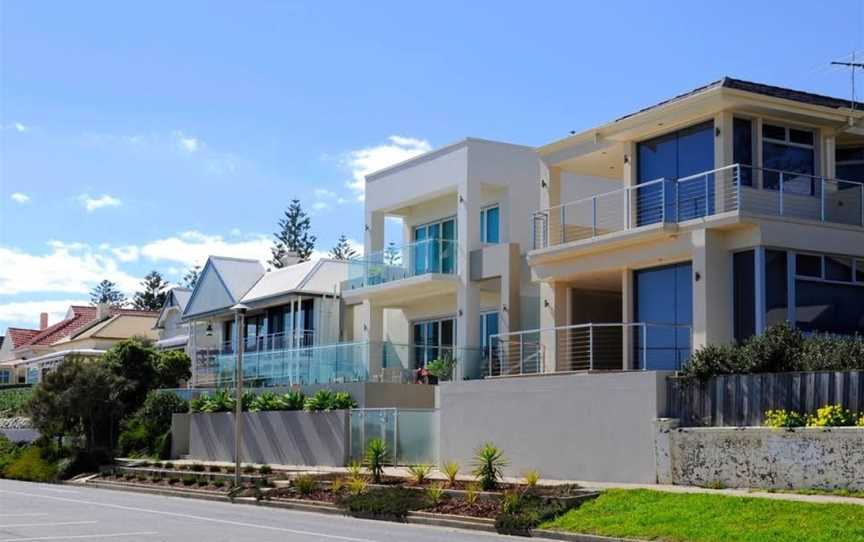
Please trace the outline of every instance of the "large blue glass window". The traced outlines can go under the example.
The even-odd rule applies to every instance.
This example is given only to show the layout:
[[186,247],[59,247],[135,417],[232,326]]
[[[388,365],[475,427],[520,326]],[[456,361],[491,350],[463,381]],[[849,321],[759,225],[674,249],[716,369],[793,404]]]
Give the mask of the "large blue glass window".
[[[667,180],[664,187],[657,184],[638,190],[636,196],[637,211],[636,215],[637,225],[653,224],[662,221],[677,221],[700,217],[713,212],[714,179],[712,173],[694,178],[689,177],[714,170],[714,144],[713,121],[709,121],[639,143],[637,147],[637,176],[638,184],[648,183],[662,178]],[[675,182],[679,179],[686,179],[680,182]]]
[[[753,148],[752,121],[740,118],[733,118],[733,162],[745,166],[753,166]],[[752,186],[753,171],[751,167],[742,167],[740,173],[741,175],[740,184],[744,186]]]
[[[763,187],[767,189],[779,189],[781,172],[783,172],[783,188],[785,192],[807,195],[815,194],[815,184],[812,176],[815,170],[815,157],[813,132],[769,124],[764,124],[763,129]],[[802,174],[797,176],[789,173],[797,173]]]
[[690,351],[690,339],[692,320],[692,264],[688,262],[636,271],[634,275],[634,293],[636,322],[646,323],[643,336],[639,328],[634,337],[635,367],[653,370],[676,370],[688,359]]
[[755,255],[754,250],[748,250],[733,254],[733,316],[734,338],[740,342],[755,334],[756,327],[755,318],[756,313],[755,296]]

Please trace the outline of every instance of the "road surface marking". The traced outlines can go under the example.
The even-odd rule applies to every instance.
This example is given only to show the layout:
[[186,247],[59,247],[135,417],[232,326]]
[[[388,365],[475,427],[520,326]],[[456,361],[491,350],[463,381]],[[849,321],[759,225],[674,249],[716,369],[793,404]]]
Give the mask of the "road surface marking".
[[15,538],[0,539],[0,542],[25,542],[38,541],[59,540],[82,539],[109,538],[114,537],[137,536],[154,535],[159,534],[156,532],[129,532],[125,533],[100,534],[80,535],[51,536],[39,537]]
[[46,516],[50,514],[44,513],[11,513],[9,514],[0,514],[0,516],[5,518],[10,517],[25,517]]
[[[282,532],[350,542],[377,542],[373,540],[344,536],[312,531],[299,530],[287,528],[213,518],[188,514],[120,505],[45,495],[5,490],[0,489],[0,493],[34,497],[74,503],[99,506],[123,510],[156,514],[187,519],[231,525],[235,526]],[[0,542],[11,542],[11,540],[4,541],[0,539]]]
[[3,525],[2,528],[27,527],[35,527],[58,526],[78,525],[89,524],[94,524],[98,521],[71,521],[69,522],[38,523],[16,524],[11,524]]

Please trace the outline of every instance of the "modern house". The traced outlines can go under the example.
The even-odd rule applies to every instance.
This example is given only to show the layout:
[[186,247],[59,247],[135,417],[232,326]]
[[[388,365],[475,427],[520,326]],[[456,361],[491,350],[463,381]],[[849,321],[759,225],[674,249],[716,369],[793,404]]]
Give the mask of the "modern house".
[[269,272],[256,260],[211,256],[207,261],[183,309],[181,323],[194,331],[190,335],[190,350],[195,353],[193,367],[193,387],[212,387],[232,382],[235,364],[237,307],[244,307],[243,331],[244,361],[244,378],[250,386],[266,386],[366,379],[365,362],[355,356],[349,341],[352,336],[343,332],[340,306],[339,283],[347,278],[347,263],[328,259],[296,263]]
[[[540,331],[499,336],[496,369],[505,374],[601,369],[678,369],[694,347],[742,340],[776,323],[788,321],[804,330],[847,334],[864,332],[864,109],[850,101],[727,78],[539,148],[541,171],[534,187],[540,195],[540,210],[533,214],[528,259],[533,279],[541,284]],[[572,196],[573,185],[588,188],[576,197]],[[602,190],[591,189],[599,180],[606,182]]]
[[7,332],[8,338],[0,351],[0,373],[7,373],[6,377],[0,376],[0,381],[8,379],[10,383],[35,383],[41,380],[43,374],[60,363],[69,355],[98,357],[119,341],[133,337],[157,338],[152,328],[157,318],[156,312],[110,307],[106,305],[94,306],[71,306],[63,320],[49,326],[47,313],[40,315],[40,330],[11,328]]
[[[468,138],[366,176],[365,209],[365,256],[351,260],[348,279],[341,286],[342,297],[353,322],[354,336],[362,339],[369,350],[370,373],[392,378],[420,369],[435,359],[454,359],[457,379],[479,378],[485,373],[484,352],[491,335],[537,326],[538,287],[532,284],[525,258],[532,237],[526,227],[537,208],[538,161],[534,149],[525,146]],[[401,238],[385,244],[385,220],[401,220]]]

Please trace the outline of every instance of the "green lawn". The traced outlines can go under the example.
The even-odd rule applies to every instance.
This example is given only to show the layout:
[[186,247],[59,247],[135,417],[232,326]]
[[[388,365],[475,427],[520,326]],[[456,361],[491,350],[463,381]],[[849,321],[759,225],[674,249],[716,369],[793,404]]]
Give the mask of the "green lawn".
[[681,542],[763,542],[772,541],[795,542],[842,542],[864,541],[864,506],[837,504],[821,504],[705,494],[683,494],[644,490],[610,490],[603,493],[599,498],[552,521],[543,524],[541,528],[618,537]]

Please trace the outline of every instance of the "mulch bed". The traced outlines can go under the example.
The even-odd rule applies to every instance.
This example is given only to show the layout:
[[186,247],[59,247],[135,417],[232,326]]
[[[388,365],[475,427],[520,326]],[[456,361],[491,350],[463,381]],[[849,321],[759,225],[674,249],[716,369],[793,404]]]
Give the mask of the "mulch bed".
[[472,517],[493,519],[497,516],[500,506],[498,501],[477,499],[475,502],[470,504],[466,501],[462,499],[445,499],[436,505],[423,510],[423,511],[441,514],[467,516]]
[[335,504],[339,496],[328,489],[320,488],[314,490],[310,493],[306,494],[301,493],[292,488],[277,488],[267,492],[267,498],[275,500],[286,499],[305,500],[332,503],[330,504]]
[[121,475],[104,475],[99,478],[105,481],[120,483],[125,483],[158,487],[180,489],[190,489],[223,493],[227,493],[227,486],[217,486],[212,484],[200,485],[197,482],[190,485],[187,485],[181,482],[169,483],[169,478],[154,478],[140,479],[136,478],[128,479]]

